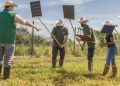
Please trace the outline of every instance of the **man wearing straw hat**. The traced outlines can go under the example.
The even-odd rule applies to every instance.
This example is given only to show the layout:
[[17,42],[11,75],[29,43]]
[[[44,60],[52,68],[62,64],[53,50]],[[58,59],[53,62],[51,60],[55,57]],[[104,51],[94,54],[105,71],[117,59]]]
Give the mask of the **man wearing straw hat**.
[[[65,26],[64,28],[64,21],[63,20],[59,20],[56,25],[57,26],[53,28],[52,32],[52,36],[51,36],[53,39],[53,43],[52,54],[52,67],[55,68],[56,66],[56,62],[58,51],[58,49],[60,53],[60,57],[59,66],[62,67],[63,65],[63,63],[65,55],[65,45],[67,41],[68,37],[68,30]],[[58,44],[54,39],[55,37],[61,45],[58,45]]]
[[[4,80],[9,79],[11,66],[12,61],[14,52],[15,45],[16,31],[16,23],[17,23],[31,27],[35,28],[38,32],[40,29],[38,27],[25,20],[17,14],[14,12],[13,11],[14,7],[17,7],[17,4],[12,1],[10,1],[10,0],[6,2],[4,6],[5,8],[4,10],[0,12],[0,74],[1,76],[2,66],[4,64],[4,71],[3,78],[6,79]],[[3,61],[4,58],[4,62]]]
[[[89,37],[93,39],[93,42],[95,42],[95,36],[92,28],[87,24],[88,20],[84,17],[81,17],[80,20],[81,27],[83,27],[83,34],[88,36]],[[88,48],[88,52],[87,56],[88,60],[88,70],[91,72],[93,69],[93,59],[95,48],[95,43],[89,42],[87,42]],[[82,46],[82,50],[83,49],[86,42],[85,40]]]
[[[115,77],[117,74],[117,68],[115,60],[115,56],[117,48],[117,46],[114,35],[111,33],[107,33],[105,34],[106,36],[105,35],[106,43],[103,45],[107,45],[108,49],[106,61],[105,67],[103,72],[102,76],[104,76],[108,73],[110,66],[111,63],[112,67],[112,73],[111,77]],[[106,21],[104,25],[109,26],[113,26],[113,25],[110,21]],[[109,28],[110,27],[106,28],[109,29]]]

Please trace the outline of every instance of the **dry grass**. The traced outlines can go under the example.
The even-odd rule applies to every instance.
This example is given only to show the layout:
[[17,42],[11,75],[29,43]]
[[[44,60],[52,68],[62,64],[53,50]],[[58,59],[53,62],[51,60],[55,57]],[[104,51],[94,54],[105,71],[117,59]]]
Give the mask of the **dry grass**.
[[109,76],[103,77],[101,76],[101,72],[102,73],[105,61],[105,57],[95,56],[94,65],[94,70],[93,74],[89,74],[87,70],[87,59],[84,57],[66,57],[64,67],[60,69],[58,65],[56,69],[52,69],[51,66],[51,58],[47,57],[40,57],[38,58],[26,56],[27,57],[23,56],[25,57],[16,57],[13,62],[11,74],[11,78],[9,80],[5,81],[1,79],[0,80],[0,86],[113,86],[120,85],[120,75],[119,71],[120,63],[120,58],[118,57],[117,56],[118,70],[118,76],[115,78],[109,78],[109,77],[111,73],[111,69],[110,71],[108,75]]

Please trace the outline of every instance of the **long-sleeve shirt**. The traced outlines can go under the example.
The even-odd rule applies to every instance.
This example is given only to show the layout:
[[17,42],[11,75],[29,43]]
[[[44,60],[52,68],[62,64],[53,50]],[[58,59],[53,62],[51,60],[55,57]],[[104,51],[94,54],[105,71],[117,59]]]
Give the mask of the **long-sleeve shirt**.
[[[84,35],[89,35],[94,41],[95,42],[95,35],[92,29],[89,25],[85,25],[83,28],[83,31]],[[95,43],[89,42],[87,42],[89,48],[90,47],[94,47],[95,45]]]

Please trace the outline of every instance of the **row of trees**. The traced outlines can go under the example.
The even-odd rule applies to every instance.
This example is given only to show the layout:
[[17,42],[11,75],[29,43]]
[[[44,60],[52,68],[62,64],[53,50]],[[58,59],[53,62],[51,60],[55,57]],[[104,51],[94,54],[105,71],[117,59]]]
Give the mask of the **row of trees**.
[[[34,49],[32,46],[32,36],[31,32],[30,32],[26,29],[22,28],[18,28],[17,30],[17,34],[16,38],[17,40],[16,44],[17,42],[16,47],[17,45],[15,54],[17,55],[21,55],[26,54],[24,55],[28,54],[27,55],[32,53],[37,55],[38,57],[41,53],[41,55],[51,55],[52,39],[48,38],[44,38],[40,36],[35,34],[34,37],[34,41],[33,39],[34,45]],[[84,52],[84,54],[85,54],[87,50],[81,52],[81,50],[79,46],[80,45],[75,43],[75,47],[76,47],[74,51],[74,41],[70,39],[69,39],[66,46],[67,48],[66,52],[69,54],[73,54],[77,56],[82,56]],[[98,41],[99,40],[103,40],[104,38],[103,34],[102,36],[100,32],[101,31],[94,30],[95,35]],[[76,31],[77,34],[82,34],[82,29],[79,29],[79,27]],[[118,39],[117,40],[118,44],[120,44],[119,35],[115,34],[116,35]],[[96,53],[104,49],[102,49],[98,47]],[[103,52],[105,53],[104,50]]]

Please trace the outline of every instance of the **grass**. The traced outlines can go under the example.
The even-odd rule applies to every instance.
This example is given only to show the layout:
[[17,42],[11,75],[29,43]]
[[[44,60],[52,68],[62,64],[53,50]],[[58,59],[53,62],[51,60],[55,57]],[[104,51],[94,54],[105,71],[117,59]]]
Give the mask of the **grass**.
[[0,86],[109,86],[120,85],[120,75],[119,71],[120,63],[120,58],[118,57],[117,56],[118,70],[118,74],[116,78],[109,78],[109,77],[111,73],[111,69],[110,71],[108,75],[109,76],[103,77],[102,78],[101,74],[103,70],[105,62],[105,56],[95,56],[94,59],[94,70],[93,74],[89,74],[87,68],[87,61],[86,57],[77,57],[67,56],[65,59],[64,67],[60,69],[58,65],[56,69],[52,69],[51,64],[51,59],[50,57],[46,57],[42,56],[38,58],[34,57],[24,56],[17,56],[14,59],[11,72],[11,77],[10,79],[5,81],[1,79],[0,80]]

